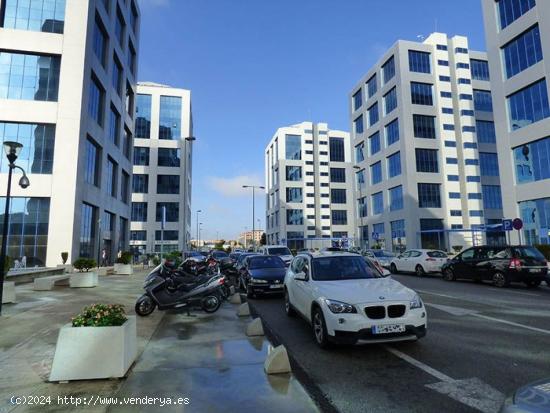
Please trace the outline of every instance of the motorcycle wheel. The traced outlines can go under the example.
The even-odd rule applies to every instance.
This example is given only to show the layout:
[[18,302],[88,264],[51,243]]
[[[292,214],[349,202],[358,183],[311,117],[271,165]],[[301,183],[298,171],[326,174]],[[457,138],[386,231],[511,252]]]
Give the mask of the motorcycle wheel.
[[221,305],[221,301],[218,296],[214,295],[204,297],[201,301],[201,306],[203,310],[207,313],[213,313],[217,311],[220,307]]
[[150,296],[146,295],[142,295],[136,302],[135,307],[135,312],[140,316],[147,316],[151,314],[155,309],[156,305],[155,303]]

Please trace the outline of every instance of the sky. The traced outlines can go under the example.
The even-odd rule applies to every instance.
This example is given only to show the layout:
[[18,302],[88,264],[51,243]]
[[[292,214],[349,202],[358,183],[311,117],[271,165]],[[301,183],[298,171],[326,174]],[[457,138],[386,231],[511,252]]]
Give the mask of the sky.
[[[348,94],[357,82],[397,39],[416,40],[435,31],[468,37],[470,50],[485,50],[485,43],[480,0],[165,0],[139,0],[142,16],[141,24],[138,77],[140,81],[151,81],[191,90],[194,135],[197,139],[194,144],[192,208],[192,237],[196,237],[196,211],[201,209],[202,239],[236,239],[239,233],[252,227],[252,192],[241,188],[243,184],[264,185],[264,149],[278,128],[305,121],[326,122],[331,129],[349,130]],[[265,194],[256,195],[256,227],[265,228]]]

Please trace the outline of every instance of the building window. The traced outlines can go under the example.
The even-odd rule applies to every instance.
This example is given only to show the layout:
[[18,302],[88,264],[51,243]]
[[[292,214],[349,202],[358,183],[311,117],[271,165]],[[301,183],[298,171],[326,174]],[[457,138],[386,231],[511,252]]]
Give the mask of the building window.
[[404,238],[406,234],[405,233],[405,221],[403,220],[398,220],[390,222],[392,239],[400,238]]
[[455,147],[457,146],[455,141],[449,141],[447,139],[444,143],[445,147]]
[[525,145],[513,148],[516,174],[516,182],[520,184],[538,181],[550,178],[550,137],[531,142]]
[[387,157],[388,175],[388,177],[391,178],[396,176],[401,175],[401,165],[400,152],[397,152]]
[[459,94],[459,99],[462,100],[467,100],[472,101],[473,99],[473,95],[469,94]]
[[136,109],[135,132],[135,137],[143,139],[149,139],[151,130],[151,110],[152,96],[144,94],[138,94],[136,101]]
[[444,66],[448,67],[449,66],[449,62],[448,60],[444,60],[438,59],[437,63],[438,63],[439,66]]
[[470,210],[469,212],[469,216],[472,217],[483,217],[483,215],[484,215],[482,210]]
[[286,180],[289,181],[301,181],[302,179],[302,168],[299,166],[286,166]]
[[363,169],[357,172],[356,173],[356,178],[357,186],[360,187],[364,186],[365,184],[365,170]]
[[363,115],[359,115],[354,121],[354,130],[356,134],[360,134],[363,133],[364,129],[363,119]]
[[134,33],[135,35],[137,32],[138,13],[137,10],[134,1],[132,0],[131,6],[130,23],[131,26]]
[[123,84],[123,76],[122,78],[123,71],[122,66],[115,54],[114,53],[113,59],[112,72],[112,76],[111,83],[112,81],[112,86],[115,90],[118,96],[121,96],[122,92]]
[[396,87],[393,87],[385,96],[384,94],[385,115],[389,114],[390,113],[397,107],[397,98]]
[[493,108],[492,107],[492,103],[491,92],[486,90],[480,90],[474,89],[473,91],[474,109],[477,111],[483,111],[492,112]]
[[287,216],[287,225],[303,225],[303,211],[300,209],[288,209],[286,210]]
[[93,39],[93,49],[96,56],[100,62],[103,67],[106,67],[107,60],[108,40],[108,36],[100,17],[96,15],[94,28]]
[[511,130],[516,130],[528,125],[534,123],[550,116],[550,110],[547,92],[546,80],[544,79],[530,85],[525,88],[518,91],[511,95],[507,98],[510,118],[510,126]]
[[370,98],[374,96],[376,94],[377,90],[377,81],[376,74],[375,74],[368,80],[366,84],[367,86],[367,97]]
[[462,127],[462,132],[470,132],[475,133],[476,131],[475,126],[466,125]]
[[160,105],[159,128],[159,139],[166,140],[179,140],[182,138],[181,131],[182,101],[182,97],[172,96],[160,96]]
[[137,166],[149,166],[149,159],[150,149],[147,147],[134,147],[134,157],[133,164]]
[[412,104],[427,105],[433,105],[432,86],[431,84],[416,82],[411,82],[411,94]]
[[441,91],[440,94],[441,97],[444,98],[452,98],[452,93],[450,92],[445,91]]
[[548,228],[550,228],[550,198],[542,198],[528,201],[519,202],[518,204],[520,212],[520,215],[524,223],[523,231],[525,238],[525,243],[529,245],[534,244],[550,244],[550,234],[548,234]]
[[455,53],[458,54],[468,54],[468,50],[467,48],[457,47],[455,49]]
[[360,89],[353,95],[352,99],[353,103],[353,109],[354,111],[359,109],[362,105],[362,89]]
[[477,143],[473,142],[464,142],[463,145],[464,148],[467,149],[477,149]]
[[473,80],[490,81],[489,73],[489,69],[488,62],[484,60],[472,59],[470,60],[471,68],[471,75]]
[[497,0],[499,12],[500,24],[501,29],[503,29],[516,20],[535,6],[535,0]]
[[458,80],[458,84],[471,84],[471,80],[466,78],[459,78]]
[[366,197],[363,196],[357,200],[358,202],[358,214],[360,218],[366,217],[367,215],[367,206]]
[[143,230],[132,230],[130,233],[130,240],[133,241],[146,241],[147,237],[147,231]]
[[157,175],[157,194],[180,194],[180,175]]
[[371,184],[374,185],[382,181],[382,168],[381,161],[378,162],[370,166],[371,176]]
[[386,84],[395,76],[395,64],[394,57],[392,56],[384,63],[382,67],[383,79],[383,83]]
[[372,105],[372,106],[368,108],[369,127],[371,127],[377,123],[379,119],[378,103],[377,102]]
[[100,179],[101,151],[100,147],[92,140],[88,137],[86,141],[85,156],[85,161],[84,178],[85,182],[93,185],[99,187],[100,183]]
[[385,127],[386,145],[389,146],[394,143],[398,141],[399,141],[399,128],[398,119],[395,119],[395,120],[391,122],[387,125]]
[[122,148],[122,152],[124,156],[128,159],[130,159],[130,155],[132,144],[133,138],[132,140],[132,135],[129,129],[125,127],[124,130]]
[[64,30],[65,10],[65,0],[34,0],[30,2],[27,0],[5,0],[4,5],[5,9],[2,27],[10,29],[24,30],[62,34]]
[[454,131],[455,129],[455,128],[454,124],[443,124],[443,130],[450,131]]
[[459,176],[457,175],[447,175],[447,180],[450,182],[459,182]]
[[109,125],[109,131],[108,135],[109,139],[113,144],[117,146],[119,145],[120,125],[120,115],[112,104],[110,108]]
[[[457,69],[469,69],[470,67],[471,66],[467,63],[459,62],[456,65]],[[478,60],[477,60],[477,62],[483,62]],[[478,79],[481,80],[485,80],[483,79]],[[472,58],[471,63],[473,60]],[[485,63],[487,63],[486,61]]]
[[179,202],[156,202],[156,222],[162,222],[163,216],[163,211],[165,208],[165,216],[166,222],[179,222]]
[[454,217],[458,217],[462,216],[462,211],[460,210],[450,210],[450,216]]
[[99,126],[103,126],[104,111],[105,97],[105,89],[101,85],[99,81],[93,73],[90,80],[89,91],[88,112],[92,119],[94,119]]
[[106,168],[106,181],[107,179],[106,193],[116,198],[117,194],[117,184],[118,164],[108,156]]
[[381,150],[380,137],[379,131],[375,133],[368,138],[370,150],[370,155],[372,156],[377,153]]
[[473,182],[477,183],[482,181],[481,180],[480,176],[467,176],[466,179],[467,182]]
[[155,240],[158,241],[178,241],[179,235],[179,231],[177,230],[163,230],[165,231],[156,230],[155,233]]
[[330,182],[333,183],[345,183],[346,179],[345,168],[330,168]]
[[344,139],[340,138],[330,137],[329,140],[330,157],[330,161],[343,162],[345,161],[345,154]]
[[131,40],[129,40],[128,46],[127,63],[129,68],[132,75],[135,75],[136,65],[136,53],[135,49]]
[[148,189],[149,177],[147,174],[133,174],[132,181],[132,192],[135,193],[148,193]]
[[0,99],[28,100],[41,101],[57,101],[58,97],[59,76],[60,66],[60,56],[39,55],[18,53],[0,52]]
[[294,188],[290,187],[292,188],[286,188],[286,202],[292,202],[299,203],[303,202],[302,189],[303,188]]
[[384,207],[383,196],[383,192],[377,192],[371,196],[372,200],[372,210],[374,215],[380,214],[383,213]]
[[331,213],[331,219],[332,225],[347,225],[347,211],[345,210],[332,210]]
[[362,142],[361,143],[355,146],[355,162],[358,163],[362,162],[365,158],[364,153],[364,148],[365,144],[366,143]]
[[483,205],[485,209],[503,209],[502,200],[501,189],[499,185],[482,185]]
[[93,258],[94,256],[94,250],[97,243],[96,238],[97,234],[98,214],[97,208],[87,203],[82,203],[81,210],[80,242],[80,249],[79,253],[80,257]]
[[403,209],[404,205],[403,198],[403,189],[401,185],[389,189],[389,193],[390,211],[394,211]]
[[449,194],[448,194],[450,199],[461,199],[461,193],[459,192],[449,192]]
[[157,161],[158,166],[167,167],[180,167],[180,149],[174,148],[159,148],[158,151],[158,163]]
[[286,159],[289,160],[302,160],[301,153],[301,135],[285,135]]
[[[373,234],[377,234],[378,235],[377,238],[380,239],[385,239],[385,228],[384,223],[376,223],[378,224],[373,224]],[[378,240],[374,240],[377,242],[378,242]]]
[[479,165],[479,160],[477,159],[465,159],[465,165],[475,166]]
[[439,44],[438,43],[436,47],[437,49],[438,50],[447,51],[448,49],[447,45]]
[[420,115],[414,114],[413,116],[413,120],[414,138],[436,139],[435,118],[436,117],[432,116]]
[[416,157],[416,168],[417,172],[438,173],[438,151],[430,149],[420,149],[415,149]]
[[121,10],[117,7],[115,23],[115,35],[122,49],[124,49],[124,43],[125,25],[124,18],[123,18]]
[[444,82],[450,82],[451,80],[450,76],[442,75],[439,76],[439,81]]
[[440,184],[426,183],[418,183],[418,202],[420,208],[441,208],[440,188]]
[[[17,164],[25,169],[27,173],[36,174],[51,174],[53,166],[53,157],[55,142],[55,125],[0,122],[0,141],[14,141],[23,144],[23,149],[19,155],[17,160]],[[3,155],[0,160],[1,172],[6,173],[9,171],[7,158]]]
[[331,203],[336,204],[344,204],[347,202],[346,197],[346,189],[331,189]]
[[454,112],[453,108],[444,108],[446,107],[442,108],[442,113],[445,114],[453,114]]
[[460,112],[461,116],[468,116],[473,117],[475,116],[475,112],[472,110],[466,109],[462,109]]
[[411,72],[426,73],[431,73],[430,60],[430,53],[411,50],[408,51],[409,63],[409,69]]
[[478,141],[481,143],[496,143],[496,135],[494,122],[490,121],[484,121],[476,120],[476,129]]
[[431,249],[438,249],[440,250],[445,248],[445,240],[444,227],[443,220],[439,219],[420,219],[421,241],[421,247]]
[[542,52],[539,29],[538,25],[536,25],[502,47],[502,53],[504,62],[506,77],[509,78],[541,61],[543,57]]
[[128,173],[123,170],[121,174],[121,200],[123,203],[128,204],[129,200],[129,194],[130,176]]

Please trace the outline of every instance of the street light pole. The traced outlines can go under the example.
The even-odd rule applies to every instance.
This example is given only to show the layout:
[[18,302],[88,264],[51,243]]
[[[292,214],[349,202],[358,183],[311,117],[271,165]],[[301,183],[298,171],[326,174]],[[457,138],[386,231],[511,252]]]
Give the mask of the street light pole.
[[202,222],[198,224],[198,247],[200,246],[200,242],[201,236],[202,224],[203,224]]
[[[191,208],[191,204],[190,200],[191,198],[189,194],[188,175],[192,175],[191,174],[192,161],[190,166],[188,160],[192,159],[192,147],[191,143],[197,140],[195,136],[189,136],[184,138],[184,156],[183,164],[185,169],[184,178],[185,176],[184,189],[184,206],[183,225],[184,249],[190,248],[191,228],[191,222],[189,222],[190,231],[188,240],[187,235],[187,212],[186,214],[189,199],[189,208]],[[189,143],[189,149],[188,151],[186,143]],[[190,156],[186,156],[189,150]],[[189,215],[191,220],[191,212]]]
[[196,227],[197,241],[196,250],[198,250],[199,244],[198,246],[199,236],[199,213],[203,212],[200,209],[196,211]]
[[254,245],[255,223],[255,189],[265,189],[265,187],[264,186],[250,185],[243,185],[242,187],[246,189],[247,188],[252,188],[252,232],[251,243],[253,247]]
[[[358,215],[359,215],[358,219],[359,225],[358,229],[359,233],[359,245],[361,252],[363,248],[362,229],[363,218],[362,215],[362,206],[358,208]],[[359,199],[362,199],[362,187],[361,183],[358,184],[359,188]],[[352,166],[356,170],[358,170],[362,169],[357,165]]]
[[3,289],[4,281],[7,271],[5,271],[6,256],[7,250],[7,243],[9,220],[10,201],[11,193],[11,182],[13,171],[16,168],[22,171],[23,175],[19,181],[19,185],[24,189],[30,185],[30,182],[23,168],[20,167],[14,164],[24,146],[18,142],[6,141],[3,144],[9,164],[7,189],[5,210],[3,222],[3,226],[2,241],[0,253],[0,314],[1,316]]

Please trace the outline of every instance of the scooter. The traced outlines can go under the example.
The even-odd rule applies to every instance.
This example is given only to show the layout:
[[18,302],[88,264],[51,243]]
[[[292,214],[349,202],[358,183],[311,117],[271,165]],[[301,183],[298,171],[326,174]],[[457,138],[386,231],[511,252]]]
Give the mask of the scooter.
[[144,288],[146,292],[136,301],[135,308],[136,313],[141,316],[148,316],[158,307],[159,310],[168,310],[172,309],[181,310],[188,310],[191,308],[199,308],[208,313],[213,313],[217,311],[221,305],[222,299],[220,289],[226,281],[221,275],[194,277],[195,279],[181,275],[169,268],[164,264],[160,264],[147,276],[144,282]]
[[211,260],[207,260],[203,267],[199,267],[197,261],[190,259],[186,259],[180,266],[176,271],[176,272],[190,277],[194,276],[198,277],[211,276],[215,276],[219,275],[223,276],[225,281],[220,288],[222,298],[227,299],[231,295],[231,291],[227,281],[226,275],[221,273],[220,269],[216,262]]

